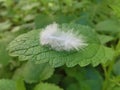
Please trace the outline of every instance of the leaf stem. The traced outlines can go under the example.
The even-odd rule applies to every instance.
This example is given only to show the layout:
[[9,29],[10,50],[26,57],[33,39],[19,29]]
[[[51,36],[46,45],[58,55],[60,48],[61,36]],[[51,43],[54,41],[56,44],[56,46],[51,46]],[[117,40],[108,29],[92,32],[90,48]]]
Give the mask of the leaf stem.
[[[114,64],[114,60],[116,59],[114,59],[109,63],[108,67],[104,65],[102,65],[104,71],[105,77],[105,79],[103,85],[103,89],[101,90],[108,90],[110,80],[111,76],[112,69]],[[108,69],[107,70],[107,68],[108,68]]]

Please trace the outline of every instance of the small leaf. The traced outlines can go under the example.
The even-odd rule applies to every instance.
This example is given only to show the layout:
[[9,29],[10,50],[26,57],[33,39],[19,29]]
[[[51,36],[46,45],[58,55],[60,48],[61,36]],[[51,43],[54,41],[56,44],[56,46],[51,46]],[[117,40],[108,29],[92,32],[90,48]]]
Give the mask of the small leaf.
[[66,72],[69,77],[75,78],[78,82],[73,84],[69,83],[72,85],[69,86],[68,90],[72,90],[73,89],[69,89],[71,86],[71,88],[75,88],[75,86],[76,84],[78,88],[79,85],[79,89],[76,89],[74,90],[79,90],[80,89],[81,90],[101,90],[102,88],[103,79],[100,74],[94,67],[89,66],[84,68],[76,67],[68,68],[67,67]]
[[52,74],[53,74],[54,70],[51,66],[46,63],[40,64],[35,64],[34,62],[28,61],[25,65],[17,70],[14,76],[14,78],[24,77],[22,78],[28,83],[33,83],[48,79]]
[[36,86],[34,89],[35,90],[64,90],[59,87],[53,84],[45,83],[40,83],[37,85]]
[[10,21],[6,21],[2,23],[0,23],[0,32],[3,31],[4,31],[10,28],[12,24],[11,23]]
[[116,87],[115,87],[111,90],[120,90],[120,86]]
[[98,35],[99,38],[102,44],[105,44],[110,41],[114,40],[114,37],[106,35]]
[[106,47],[102,45],[101,45],[100,41],[97,36],[93,29],[87,26],[83,26],[78,24],[62,24],[60,26],[62,30],[69,30],[73,29],[74,31],[80,33],[78,34],[84,36],[86,41],[88,45],[88,46],[81,50],[74,52],[69,52],[63,51],[59,52],[54,50],[51,50],[50,48],[42,46],[39,41],[39,36],[40,30],[34,30],[28,33],[18,36],[15,40],[10,43],[8,47],[9,53],[12,56],[18,56],[20,61],[29,60],[35,61],[37,63],[41,63],[50,62],[48,63],[54,67],[58,67],[61,66],[65,64],[69,67],[72,67],[78,64],[81,66],[85,66],[89,64],[93,64],[91,65],[96,66],[101,63],[105,63],[107,61],[112,59],[114,52],[111,48]]
[[[37,15],[35,19],[35,24],[36,28],[41,28],[53,22],[54,20],[54,16],[52,15],[51,17],[49,14],[49,16],[45,14],[39,14],[41,15]],[[41,20],[41,18],[42,18],[42,19]]]
[[115,53],[116,56],[120,55],[120,40],[119,40],[117,45],[116,46],[116,53],[115,51],[116,55]]
[[[61,24],[62,23],[69,23],[75,19],[76,17],[73,15],[67,15],[61,14],[53,15],[39,14],[38,14],[35,19],[35,24],[36,28],[42,28],[51,23],[56,22]],[[41,19],[42,17],[42,21]]]
[[120,16],[120,8],[119,10],[120,4],[120,0],[114,0],[116,1],[110,0],[110,4],[109,5],[112,9],[114,14],[119,18]]
[[66,90],[79,90],[80,88],[80,87],[77,83],[73,83],[69,85]]
[[25,81],[30,83],[31,82],[37,82],[41,80],[45,80],[49,78],[53,73],[54,69],[47,64],[46,63],[44,64],[35,64],[32,62],[28,62],[24,69],[24,71],[23,75],[25,79]]
[[24,83],[24,82],[21,78],[16,81],[17,90],[26,90]]
[[11,40],[14,40],[12,39],[16,36],[14,34],[9,32],[4,32],[6,33],[0,33],[0,64],[2,64],[4,66],[8,64],[10,59],[12,58],[9,56],[7,51],[6,48],[8,44]]
[[116,75],[120,75],[120,68],[119,70],[120,66],[120,60],[119,60],[114,64],[113,71]]
[[96,30],[103,33],[103,32],[111,34],[116,34],[120,32],[120,22],[116,20],[104,20],[106,21],[99,22],[96,26]]

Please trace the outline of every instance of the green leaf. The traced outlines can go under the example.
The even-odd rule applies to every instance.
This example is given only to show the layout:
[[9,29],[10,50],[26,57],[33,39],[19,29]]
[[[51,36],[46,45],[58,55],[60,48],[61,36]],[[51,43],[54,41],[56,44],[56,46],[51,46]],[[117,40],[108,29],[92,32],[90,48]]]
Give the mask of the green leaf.
[[0,64],[3,65],[7,65],[8,64],[10,59],[11,59],[6,50],[6,48],[7,44],[3,41],[0,41]]
[[0,90],[26,90],[26,89],[24,85],[24,83],[22,79],[18,79],[17,81],[6,79],[0,79]]
[[116,20],[109,20],[111,19],[100,22],[96,25],[96,30],[103,33],[103,32],[111,34],[116,34],[120,32],[120,22]]
[[120,90],[120,85],[119,84],[120,80],[120,76],[113,76],[108,82],[108,84],[105,90]]
[[81,89],[79,90],[101,90],[102,88],[103,79],[98,71],[94,68],[90,66],[84,68],[80,68],[79,66],[77,67],[68,68],[67,67],[66,72],[69,77],[75,78],[75,79],[79,82],[73,84],[69,83],[71,84],[68,88],[68,90],[71,90],[73,89],[69,89],[71,88],[69,87],[74,88],[75,88],[75,84],[80,87],[78,88],[80,89],[74,89],[73,90],[77,90]]
[[25,81],[30,83],[31,82],[37,82],[41,80],[45,80],[49,78],[53,73],[54,69],[47,64],[46,63],[42,64],[35,64],[32,62],[28,62],[24,69],[24,71],[23,75],[25,79]]
[[[80,88],[80,87],[77,83],[73,83],[69,85],[66,90],[79,90]],[[78,86],[79,86],[79,87],[78,88]]]
[[8,64],[11,58],[8,54],[7,50],[6,49],[7,46],[10,41],[14,39],[13,38],[16,36],[14,34],[9,32],[4,32],[6,33],[0,33],[0,64],[2,64],[4,66]]
[[61,30],[69,30],[74,29],[74,31],[79,33],[79,34],[84,36],[86,41],[88,44],[88,46],[83,49],[75,52],[69,52],[63,51],[59,52],[54,50],[51,50],[50,48],[42,46],[39,41],[39,36],[40,30],[34,30],[28,33],[18,36],[15,40],[10,43],[8,47],[9,53],[12,56],[18,56],[20,61],[29,60],[35,61],[37,63],[42,63],[49,62],[49,64],[55,67],[57,67],[61,66],[65,64],[69,67],[72,67],[78,64],[81,66],[85,66],[89,64],[93,64],[91,65],[96,66],[101,63],[105,63],[106,61],[111,60],[114,53],[112,49],[110,48],[104,47],[106,46],[101,45],[100,41],[97,36],[93,29],[87,26],[83,26],[78,24],[63,24],[59,26],[63,29]]
[[[75,16],[73,15],[66,15],[59,13],[55,15],[38,14],[35,19],[35,24],[36,28],[42,28],[51,23],[56,22],[61,24],[62,23],[69,23],[75,19]],[[42,18],[42,19],[41,20],[41,18]]]
[[114,14],[119,18],[120,16],[120,11],[119,6],[120,8],[120,1],[118,0],[113,1],[115,0],[113,0],[108,1],[110,2],[109,5],[112,9]]
[[120,40],[119,40],[116,46],[115,54],[116,56],[120,55]]
[[40,83],[37,85],[36,86],[34,89],[35,90],[64,90],[59,87],[53,84],[45,83]]
[[120,90],[120,86],[119,87],[115,87],[111,90]]
[[6,21],[2,23],[0,23],[0,32],[3,31],[8,30],[11,26],[12,25],[10,21]]
[[34,83],[44,80],[49,79],[47,78],[51,77],[52,73],[53,75],[54,70],[51,66],[46,63],[40,64],[35,64],[34,62],[28,61],[23,67],[18,69],[15,73],[14,78],[17,78],[15,79],[22,77],[23,77],[24,80],[28,83]]
[[24,31],[10,32],[8,32],[0,33],[0,64],[3,66],[7,65],[10,61],[12,59],[8,54],[7,49],[6,51],[7,46],[10,42],[11,41],[17,36],[25,32],[25,29]]
[[[54,16],[49,16],[45,14],[39,14],[41,15],[37,15],[35,19],[35,24],[36,28],[41,28],[47,25],[48,24],[49,24],[54,21]],[[41,18],[42,18],[42,19],[41,20]]]
[[14,81],[5,79],[1,79],[0,82],[0,90],[16,90],[16,83]]
[[106,35],[101,35],[99,34],[98,36],[102,44],[105,44],[110,41],[114,40],[114,37]]
[[113,71],[116,75],[120,75],[120,68],[119,70],[120,66],[120,60],[119,60],[114,64]]
[[16,81],[17,90],[26,90],[24,83],[24,82],[21,78]]

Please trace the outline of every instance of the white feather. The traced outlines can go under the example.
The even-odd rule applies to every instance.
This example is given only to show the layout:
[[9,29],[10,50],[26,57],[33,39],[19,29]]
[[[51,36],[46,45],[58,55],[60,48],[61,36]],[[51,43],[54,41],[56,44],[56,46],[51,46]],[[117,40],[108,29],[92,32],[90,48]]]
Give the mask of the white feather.
[[66,31],[68,32],[63,31],[59,28],[58,24],[54,23],[52,24],[51,24],[45,27],[46,28],[41,31],[43,32],[40,32],[40,44],[43,45],[47,45],[51,47],[53,49],[59,51],[64,51],[62,50],[68,51],[75,50],[79,51],[78,50],[83,48],[88,45],[83,39],[84,38],[80,35],[81,36],[78,36],[71,30]]

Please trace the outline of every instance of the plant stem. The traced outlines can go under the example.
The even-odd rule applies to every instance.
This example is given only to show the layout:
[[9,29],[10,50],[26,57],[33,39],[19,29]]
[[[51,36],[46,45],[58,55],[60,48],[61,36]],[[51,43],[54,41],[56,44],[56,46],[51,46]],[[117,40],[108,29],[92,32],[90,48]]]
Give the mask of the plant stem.
[[114,62],[115,59],[113,59],[110,63],[108,67],[108,69],[107,71],[107,66],[104,66],[103,64],[104,75],[105,73],[105,79],[103,85],[103,89],[101,90],[108,90],[110,80],[111,76],[111,74]]

